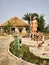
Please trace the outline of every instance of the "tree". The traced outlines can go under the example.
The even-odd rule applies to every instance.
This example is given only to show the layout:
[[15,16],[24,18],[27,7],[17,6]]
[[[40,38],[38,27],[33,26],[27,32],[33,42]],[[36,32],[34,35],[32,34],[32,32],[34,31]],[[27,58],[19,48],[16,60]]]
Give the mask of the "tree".
[[28,24],[30,24],[30,13],[28,13],[23,16],[25,17],[22,17],[23,19],[28,21]]
[[38,19],[39,15],[36,13],[28,13],[23,16],[25,17],[22,17],[23,19],[28,21],[28,24],[30,24],[30,17],[31,15],[31,20],[34,19],[32,18],[36,16]]
[[10,22],[8,20],[8,24],[3,27],[3,29],[6,33],[7,30],[9,32],[12,26]]
[[31,13],[31,21],[33,17],[37,17],[38,19],[39,15],[36,13]]
[[41,15],[38,19],[38,29],[39,31],[43,31],[44,29],[45,24],[44,15]]
[[44,15],[40,15],[40,16],[36,13],[28,13],[24,15],[23,19],[28,21],[28,24],[30,24],[30,15],[31,17],[31,21],[33,18],[34,17],[36,16],[37,17],[38,27],[38,31],[43,31],[44,29],[45,24]]

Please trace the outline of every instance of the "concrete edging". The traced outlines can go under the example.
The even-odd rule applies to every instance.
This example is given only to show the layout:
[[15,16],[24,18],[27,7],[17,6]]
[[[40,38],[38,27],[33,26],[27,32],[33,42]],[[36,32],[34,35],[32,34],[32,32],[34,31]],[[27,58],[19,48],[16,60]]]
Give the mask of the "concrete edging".
[[[25,65],[37,65],[23,60],[21,59],[23,58],[19,58],[12,54],[9,50],[10,44],[8,47],[8,53],[13,57],[18,60],[18,64],[20,65],[24,64]],[[11,41],[10,45],[12,43]]]

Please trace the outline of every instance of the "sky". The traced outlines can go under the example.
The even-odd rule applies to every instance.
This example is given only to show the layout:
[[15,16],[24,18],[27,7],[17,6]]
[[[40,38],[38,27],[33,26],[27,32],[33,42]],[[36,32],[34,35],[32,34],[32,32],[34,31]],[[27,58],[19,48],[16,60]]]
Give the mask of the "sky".
[[40,16],[41,14],[46,16],[44,16],[45,22],[47,25],[49,22],[49,0],[0,0],[0,24],[10,19],[11,18],[15,17],[19,17],[21,20],[22,18],[27,12],[30,13],[38,13]]

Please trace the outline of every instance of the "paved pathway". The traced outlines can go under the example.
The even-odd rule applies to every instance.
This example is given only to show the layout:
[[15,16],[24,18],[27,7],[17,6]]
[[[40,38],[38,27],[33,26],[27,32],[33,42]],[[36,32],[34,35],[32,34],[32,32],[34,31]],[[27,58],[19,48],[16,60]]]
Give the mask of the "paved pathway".
[[9,56],[11,55],[8,53],[8,47],[11,41],[12,42],[14,40],[12,36],[10,37],[11,36],[3,37],[1,35],[0,40],[0,65],[17,65],[17,59],[12,57],[13,56]]

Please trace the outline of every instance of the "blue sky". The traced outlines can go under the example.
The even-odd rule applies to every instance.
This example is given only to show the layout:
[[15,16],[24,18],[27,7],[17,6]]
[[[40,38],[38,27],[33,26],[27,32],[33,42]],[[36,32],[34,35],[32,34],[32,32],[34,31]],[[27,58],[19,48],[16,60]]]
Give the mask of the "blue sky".
[[46,16],[44,16],[45,20],[45,23],[49,23],[49,0],[0,0],[0,24],[15,16],[21,18],[25,15],[24,14],[28,13],[26,12],[30,13],[34,13],[35,12],[39,14],[40,16],[41,14]]

